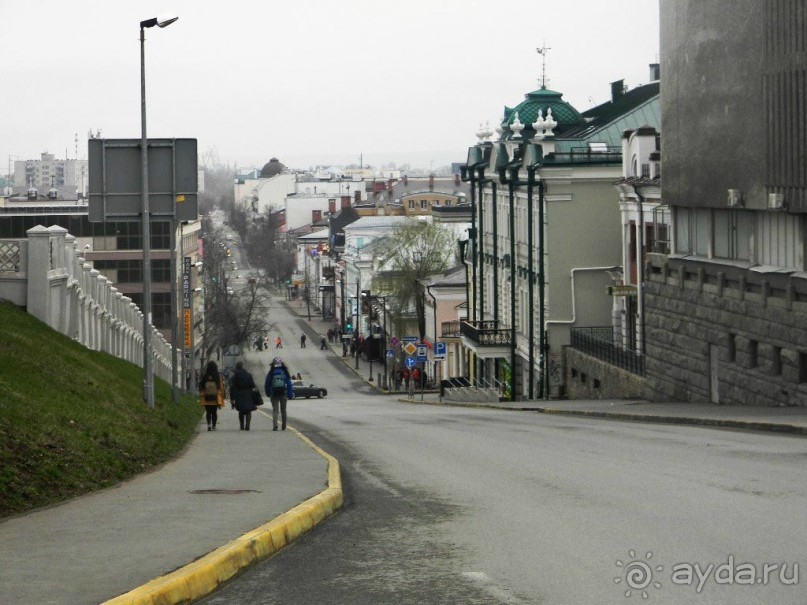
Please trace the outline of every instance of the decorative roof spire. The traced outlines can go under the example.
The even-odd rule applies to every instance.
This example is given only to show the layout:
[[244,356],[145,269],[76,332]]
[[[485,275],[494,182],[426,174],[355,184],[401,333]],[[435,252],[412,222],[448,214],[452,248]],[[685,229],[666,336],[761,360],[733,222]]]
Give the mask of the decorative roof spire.
[[558,124],[556,120],[553,119],[551,106],[547,110],[547,115],[544,121],[543,128],[544,126],[544,136],[549,137],[554,136],[553,130]]
[[[544,132],[545,123],[544,118],[542,113],[542,109],[539,108],[537,117],[535,121],[532,125],[532,127],[535,132],[534,141],[541,141],[544,137]],[[551,116],[551,109],[549,109],[550,114]]]
[[490,128],[489,121],[486,121],[484,124],[480,121],[480,126],[478,131],[476,135],[479,139],[480,143],[485,142],[491,137],[493,133]]
[[513,139],[517,139],[521,138],[521,132],[524,130],[525,126],[520,120],[519,117],[518,112],[515,112],[514,121],[510,124],[510,128],[513,132]]
[[540,84],[542,89],[546,89],[548,82],[546,76],[546,52],[552,49],[546,46],[544,40],[543,47],[536,48],[536,52],[541,55],[542,61],[542,68]]

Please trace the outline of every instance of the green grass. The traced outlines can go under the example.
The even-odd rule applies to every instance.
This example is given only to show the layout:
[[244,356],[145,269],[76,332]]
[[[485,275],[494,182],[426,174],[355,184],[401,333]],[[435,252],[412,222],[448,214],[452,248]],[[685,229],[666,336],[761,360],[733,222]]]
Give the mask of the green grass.
[[0,518],[61,501],[114,484],[169,460],[187,445],[203,412],[195,394],[182,397],[178,405],[172,402],[170,385],[155,377],[155,408],[150,410],[142,398],[142,369],[104,353],[89,350],[46,326],[24,311],[5,302],[0,302]]

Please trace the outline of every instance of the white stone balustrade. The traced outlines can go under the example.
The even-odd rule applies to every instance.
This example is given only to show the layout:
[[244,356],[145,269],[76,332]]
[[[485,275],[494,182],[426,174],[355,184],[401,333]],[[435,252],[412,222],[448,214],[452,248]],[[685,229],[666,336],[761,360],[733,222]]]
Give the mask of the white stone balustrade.
[[[0,298],[26,308],[30,313],[54,329],[68,336],[90,349],[102,351],[143,367],[143,312],[80,255],[74,237],[61,227],[55,226],[48,228],[38,225],[27,231],[27,240],[1,240],[0,246],[12,260],[0,265]],[[167,382],[171,381],[171,346],[152,325],[151,336],[154,373]]]

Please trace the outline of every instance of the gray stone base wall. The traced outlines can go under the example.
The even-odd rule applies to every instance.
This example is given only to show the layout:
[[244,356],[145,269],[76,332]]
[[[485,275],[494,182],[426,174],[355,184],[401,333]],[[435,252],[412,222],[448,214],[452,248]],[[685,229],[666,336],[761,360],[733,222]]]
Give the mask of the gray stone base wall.
[[[795,280],[776,286],[753,274],[726,277],[725,269],[712,265],[685,266],[679,262],[656,266],[657,271],[645,285],[646,399],[660,401],[709,402],[715,399],[712,380],[716,378],[716,402],[722,404],[772,406],[807,406],[807,298],[800,294],[803,284]],[[711,366],[713,358],[718,363],[714,372]]]
[[643,397],[646,388],[644,378],[602,361],[571,347],[565,347],[566,387],[566,394],[568,399],[631,399]]

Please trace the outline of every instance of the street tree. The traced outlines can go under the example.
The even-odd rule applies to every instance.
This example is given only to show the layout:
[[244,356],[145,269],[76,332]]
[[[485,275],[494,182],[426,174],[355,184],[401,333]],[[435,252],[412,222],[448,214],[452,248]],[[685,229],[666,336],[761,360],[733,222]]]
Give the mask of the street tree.
[[269,320],[268,310],[270,298],[268,285],[264,278],[254,276],[248,278],[246,285],[236,283],[234,276],[231,257],[227,253],[227,243],[221,231],[210,227],[204,234],[204,252],[203,269],[204,275],[205,315],[203,337],[203,362],[211,358],[217,349],[222,349],[234,344],[241,346],[251,343],[252,338],[270,331],[274,326]]
[[249,223],[246,235],[243,242],[251,264],[260,269],[263,274],[279,283],[289,277],[293,271],[293,256],[280,231],[281,222],[280,215],[267,210]]
[[457,233],[453,229],[436,223],[413,219],[395,228],[389,235],[374,243],[373,261],[376,275],[373,281],[373,291],[387,294],[390,308],[395,321],[393,328],[397,333],[403,333],[407,317],[415,317],[420,337],[425,336],[425,294],[419,280],[434,274],[443,272],[457,264]]

